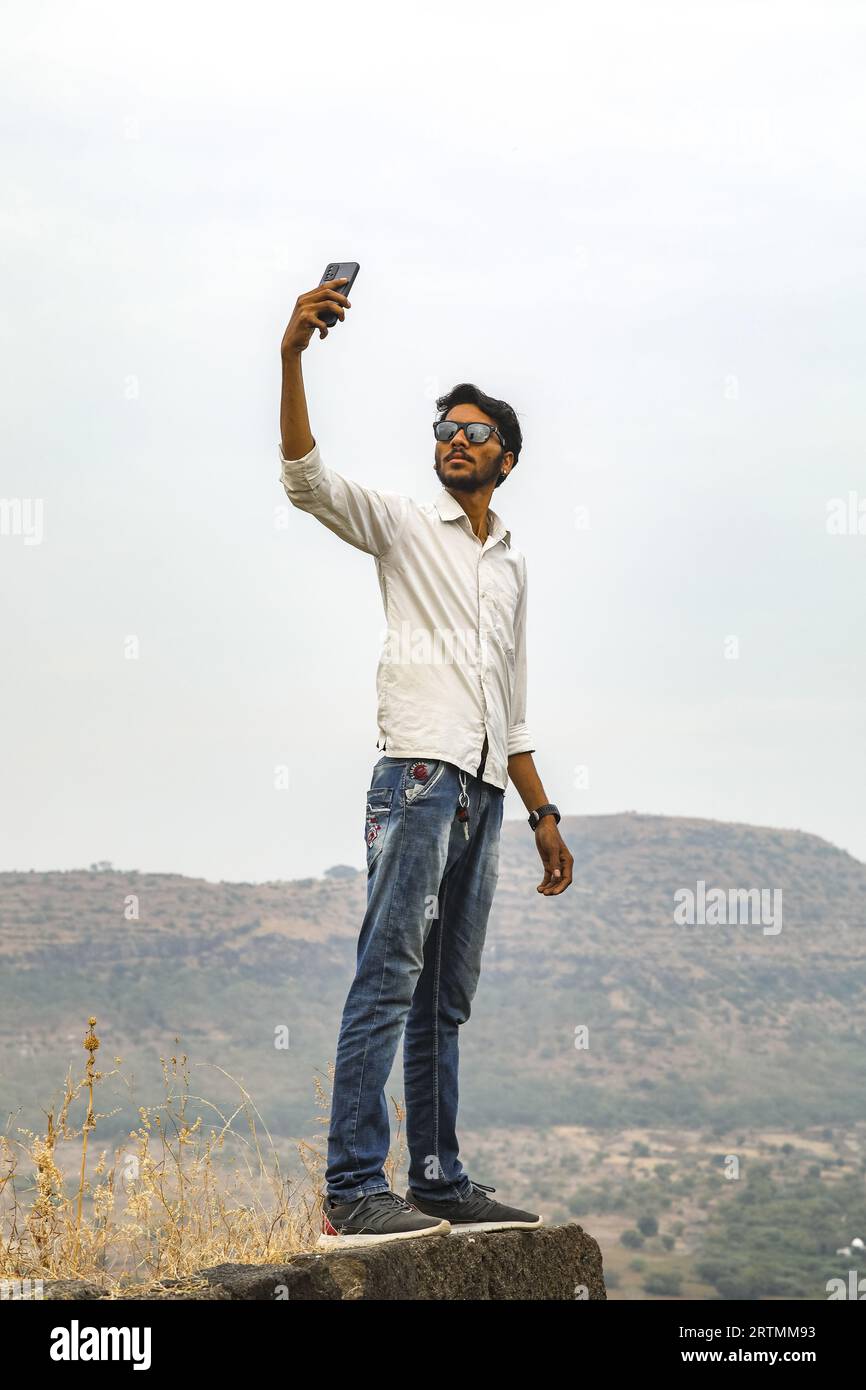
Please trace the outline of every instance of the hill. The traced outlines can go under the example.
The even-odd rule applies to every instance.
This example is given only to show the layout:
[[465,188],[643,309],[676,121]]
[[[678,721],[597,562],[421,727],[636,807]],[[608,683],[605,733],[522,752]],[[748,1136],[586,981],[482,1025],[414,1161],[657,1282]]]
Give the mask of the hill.
[[[863,1041],[866,1018],[866,866],[818,837],[793,830],[629,813],[563,819],[561,829],[575,856],[575,885],[559,898],[545,899],[534,890],[541,875],[533,838],[522,820],[503,825],[500,877],[473,1014],[461,1037],[461,1113],[472,1126],[772,1126],[794,1129],[846,1120],[860,1111],[866,1076]],[[133,1091],[117,1090],[118,1114],[100,1123],[101,1135],[127,1133],[139,1105],[160,1092],[160,1063],[177,1035],[192,1060],[242,1079],[274,1135],[308,1133],[315,1116],[311,1079],[332,1059],[365,901],[366,875],[340,868],[323,878],[261,884],[219,883],[133,870],[0,873],[0,1106],[32,1125],[72,1059],[84,1059],[79,1047],[87,1016],[96,1014],[105,1048],[99,1066],[119,1054],[136,1079]],[[686,890],[699,899],[712,890],[764,890],[779,919],[678,922],[676,905]],[[222,1075],[215,1069],[192,1088],[217,1099]],[[275,1048],[275,1029],[289,1028],[289,1049]],[[399,1056],[390,1090],[401,1095]]]

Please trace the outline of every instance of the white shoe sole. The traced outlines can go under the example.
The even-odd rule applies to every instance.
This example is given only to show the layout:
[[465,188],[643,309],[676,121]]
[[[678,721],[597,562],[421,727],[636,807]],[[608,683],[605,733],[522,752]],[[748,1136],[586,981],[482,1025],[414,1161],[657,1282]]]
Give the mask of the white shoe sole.
[[455,1223],[451,1223],[451,1234],[454,1235],[463,1232],[482,1232],[509,1229],[536,1229],[544,1225],[544,1219],[540,1218],[535,1222],[524,1222],[520,1221],[508,1222]]
[[401,1239],[420,1238],[450,1234],[453,1229],[448,1221],[443,1220],[436,1225],[428,1228],[378,1235],[352,1234],[331,1236],[323,1233],[319,1236],[316,1244],[319,1249],[337,1249],[351,1246],[362,1247]]

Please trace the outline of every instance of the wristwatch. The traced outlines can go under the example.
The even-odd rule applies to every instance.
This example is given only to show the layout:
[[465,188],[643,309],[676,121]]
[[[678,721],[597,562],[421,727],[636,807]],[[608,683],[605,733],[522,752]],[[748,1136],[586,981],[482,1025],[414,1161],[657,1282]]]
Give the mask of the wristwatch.
[[557,825],[561,818],[558,808],[552,804],[548,804],[540,807],[536,810],[529,813],[528,820],[531,827],[534,831],[543,816],[550,814],[554,815]]

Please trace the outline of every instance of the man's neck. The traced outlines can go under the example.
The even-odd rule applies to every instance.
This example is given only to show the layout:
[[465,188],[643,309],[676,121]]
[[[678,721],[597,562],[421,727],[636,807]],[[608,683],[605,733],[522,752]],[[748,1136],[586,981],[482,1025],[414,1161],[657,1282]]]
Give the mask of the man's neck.
[[488,494],[481,492],[475,492],[465,493],[448,489],[450,495],[458,501],[469,518],[472,529],[475,534],[483,544],[489,535],[488,508],[490,499]]

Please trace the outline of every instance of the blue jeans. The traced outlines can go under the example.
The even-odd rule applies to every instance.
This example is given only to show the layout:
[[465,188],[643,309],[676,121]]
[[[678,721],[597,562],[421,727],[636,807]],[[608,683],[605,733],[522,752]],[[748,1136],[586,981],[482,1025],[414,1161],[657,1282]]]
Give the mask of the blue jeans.
[[[390,1144],[389,1116],[384,1090],[405,1026],[403,1063],[410,1187],[427,1198],[449,1200],[469,1195],[472,1186],[459,1160],[456,1124],[458,1101],[458,1028],[468,1020],[478,980],[488,918],[498,878],[499,847],[505,792],[443,760],[383,756],[374,766],[366,805],[367,906],[358,941],[356,973],[344,1007],[337,1049],[328,1140],[327,1193],[343,1203],[389,1187],[383,1170]],[[468,796],[468,840],[458,814],[461,792]]]

